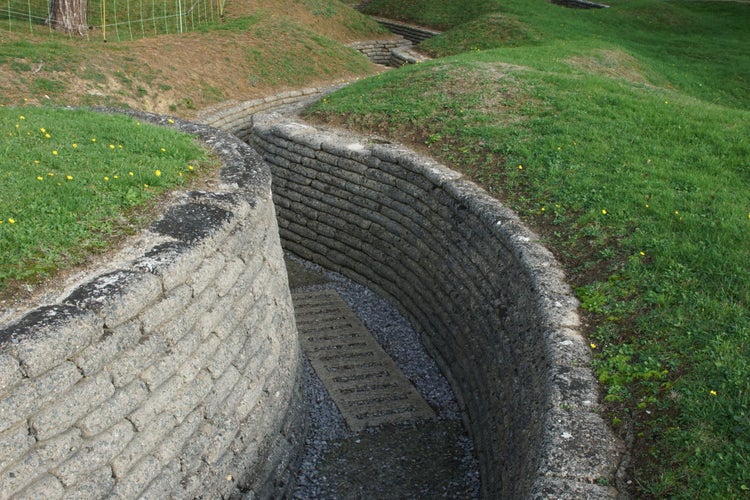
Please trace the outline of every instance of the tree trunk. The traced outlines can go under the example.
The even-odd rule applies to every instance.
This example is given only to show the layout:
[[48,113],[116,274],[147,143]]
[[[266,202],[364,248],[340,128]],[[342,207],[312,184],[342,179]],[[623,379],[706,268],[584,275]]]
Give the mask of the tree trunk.
[[68,33],[75,33],[79,35],[84,35],[88,29],[87,22],[87,0],[51,0],[49,14],[49,22],[54,29]]

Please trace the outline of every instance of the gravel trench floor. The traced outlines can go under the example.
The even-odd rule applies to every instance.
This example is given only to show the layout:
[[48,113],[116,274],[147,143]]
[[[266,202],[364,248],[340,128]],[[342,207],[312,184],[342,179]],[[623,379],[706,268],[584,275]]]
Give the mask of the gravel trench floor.
[[310,410],[310,432],[306,440],[304,454],[296,480],[296,487],[290,496],[295,499],[388,499],[429,498],[473,499],[479,497],[479,474],[471,440],[465,432],[459,407],[448,383],[433,360],[425,351],[416,333],[396,309],[381,297],[337,273],[329,272],[309,262],[288,255],[287,262],[291,287],[305,290],[332,289],[339,293],[436,413],[435,419],[371,428],[359,434],[350,431],[336,406],[309,363],[305,360],[305,391]]

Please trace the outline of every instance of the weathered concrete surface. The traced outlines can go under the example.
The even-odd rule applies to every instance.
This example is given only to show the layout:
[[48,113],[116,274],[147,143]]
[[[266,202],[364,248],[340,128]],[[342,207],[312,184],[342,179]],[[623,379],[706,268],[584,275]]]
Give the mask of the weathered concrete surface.
[[293,299],[302,349],[331,396],[336,403],[350,428],[357,433],[371,427],[435,418],[434,412],[363,325],[337,293],[331,290],[293,292]]
[[282,495],[290,485],[304,439],[307,415],[301,392],[301,357],[271,194],[269,169],[251,148],[232,136],[213,128],[131,111],[133,118],[177,128],[197,136],[223,163],[215,192],[186,192],[177,195],[160,220],[105,265],[60,292],[55,300],[0,326],[0,498],[223,497],[254,494],[263,497]]

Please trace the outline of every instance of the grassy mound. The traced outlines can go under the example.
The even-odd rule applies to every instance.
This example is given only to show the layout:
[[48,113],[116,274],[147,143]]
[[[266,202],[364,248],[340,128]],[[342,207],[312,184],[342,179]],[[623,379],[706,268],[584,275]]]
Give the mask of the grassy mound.
[[456,55],[381,75],[350,86],[318,104],[312,117],[408,140],[470,176],[515,209],[540,232],[565,267],[581,302],[609,420],[628,442],[633,455],[630,486],[636,496],[730,498],[746,495],[750,486],[750,265],[750,105],[749,4],[730,2],[613,1],[609,9],[581,11],[561,8],[544,2],[480,2],[452,17],[457,1],[412,2],[399,16],[399,2],[375,0],[368,5],[371,12],[448,29],[424,45],[431,53]]

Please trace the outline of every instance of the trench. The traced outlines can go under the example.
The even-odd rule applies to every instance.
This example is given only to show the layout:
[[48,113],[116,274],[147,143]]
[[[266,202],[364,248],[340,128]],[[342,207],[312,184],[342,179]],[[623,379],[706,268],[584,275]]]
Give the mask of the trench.
[[[270,167],[280,238],[286,251],[325,269],[340,274],[384,298],[407,319],[453,391],[478,464],[480,498],[615,498],[615,477],[620,457],[619,443],[597,412],[597,383],[589,367],[590,350],[578,329],[577,302],[553,256],[510,210],[457,173],[388,141],[307,125],[298,116],[273,113],[252,115],[246,139]],[[369,441],[372,450],[390,446]],[[375,455],[371,453],[359,456],[365,460]],[[339,462],[355,460],[352,454]],[[382,434],[385,444],[392,434]]]
[[398,311],[371,291],[337,273],[327,271],[309,262],[287,256],[287,266],[301,343],[305,356],[305,388],[311,423],[294,489],[289,497],[297,499],[324,498],[477,498],[479,493],[478,468],[471,441],[463,427],[460,411],[447,381],[422,346],[416,333]]
[[[331,89],[303,89],[256,101],[228,104],[203,115],[202,125],[128,110],[125,114],[197,135],[224,161],[219,192],[182,192],[157,223],[120,256],[83,277],[13,323],[0,325],[0,497],[159,497],[274,498],[298,494],[305,498],[613,498],[622,447],[598,414],[596,381],[590,369],[590,350],[579,330],[576,302],[555,259],[512,212],[457,173],[386,140],[309,126],[293,112]],[[282,246],[324,277],[323,289],[305,289],[283,263]],[[309,352],[343,348],[348,335],[351,340],[343,356],[324,355],[302,367],[299,344],[309,342]],[[408,337],[425,348],[415,365],[399,360],[399,344]],[[311,419],[331,433],[307,435],[301,381],[304,370]],[[411,371],[429,366],[438,392],[455,396],[437,399]],[[361,308],[375,302],[385,304],[375,316],[393,318],[383,330]],[[293,490],[295,472],[327,479],[311,483],[313,490]],[[339,384],[326,389],[324,373],[348,370],[351,364],[365,370],[329,377]],[[302,454],[318,449],[320,458],[308,468]],[[313,337],[307,314],[318,318],[311,329],[328,331],[320,340]],[[292,293],[300,311],[308,309],[295,329]],[[335,322],[344,332],[330,331]]]
[[[299,474],[313,476],[311,488],[296,498],[418,498],[422,497],[497,498],[614,498],[622,447],[598,412],[597,384],[590,367],[590,350],[578,327],[577,302],[553,256],[510,210],[457,173],[388,141],[307,125],[297,114],[307,103],[324,95],[329,89],[309,89],[272,99],[235,105],[203,118],[205,123],[230,131],[253,147],[270,168],[280,237],[285,251],[311,265],[340,276],[375,293],[405,318],[454,394],[460,418],[431,420],[423,416],[360,428],[345,421],[338,405],[322,396],[315,368],[308,364],[308,393],[313,413],[326,405],[346,431],[307,439],[318,465],[303,465]],[[420,484],[438,484],[437,476],[453,477],[436,490],[420,489]],[[421,464],[404,458],[409,454],[421,457]],[[427,436],[444,436],[434,443]]]

